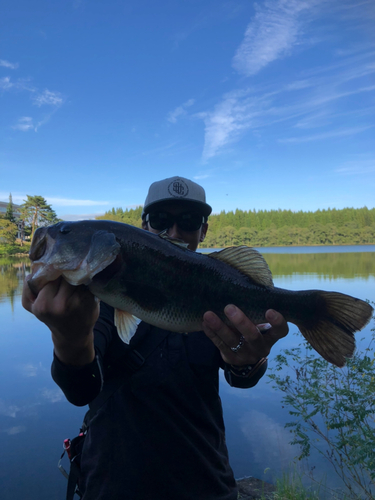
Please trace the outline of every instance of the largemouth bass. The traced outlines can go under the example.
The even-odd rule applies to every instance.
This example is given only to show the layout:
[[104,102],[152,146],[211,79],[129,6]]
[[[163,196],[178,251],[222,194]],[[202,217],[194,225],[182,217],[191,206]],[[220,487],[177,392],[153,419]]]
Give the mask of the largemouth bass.
[[266,310],[272,308],[281,313],[287,321],[295,324],[309,343],[324,359],[339,367],[344,366],[346,357],[352,357],[355,347],[354,332],[361,330],[370,320],[373,309],[367,302],[344,294],[317,290],[291,291],[274,287],[271,272],[261,254],[252,248],[244,246],[227,248],[221,251],[206,254],[196,253],[162,235],[157,235],[126,224],[109,221],[81,221],[77,222],[63,222],[36,230],[31,246],[32,276],[28,282],[31,289],[35,294],[48,282],[62,276],[72,285],[85,285],[97,297],[115,308],[115,322],[120,336],[124,342],[129,342],[137,327],[139,319],[158,327],[176,332],[201,331],[203,314],[207,311],[214,311],[225,323],[230,324],[223,312],[225,305],[232,303],[239,307],[255,324],[264,322]]

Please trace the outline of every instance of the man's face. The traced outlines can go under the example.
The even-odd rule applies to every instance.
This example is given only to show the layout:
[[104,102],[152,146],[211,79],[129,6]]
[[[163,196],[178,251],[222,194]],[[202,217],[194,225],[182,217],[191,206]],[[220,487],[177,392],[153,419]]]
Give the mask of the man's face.
[[[195,231],[185,231],[179,227],[178,223],[174,222],[172,226],[167,229],[167,233],[170,237],[182,240],[187,243],[190,250],[195,251],[200,243],[204,240],[207,231],[208,225],[207,223],[203,223],[199,229]],[[164,206],[163,205],[159,206],[155,212],[164,212],[173,216],[177,216],[181,214],[192,212],[196,213],[196,211],[186,206],[180,205],[182,204],[177,202],[172,204],[168,203],[168,205]],[[163,230],[152,228],[149,222],[143,221],[142,224],[142,228],[156,234],[160,233]]]

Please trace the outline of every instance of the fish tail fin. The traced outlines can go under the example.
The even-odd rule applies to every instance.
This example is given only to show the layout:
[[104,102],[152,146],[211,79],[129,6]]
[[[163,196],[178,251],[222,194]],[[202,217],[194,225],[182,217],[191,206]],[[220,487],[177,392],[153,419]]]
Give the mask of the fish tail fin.
[[343,367],[346,362],[346,358],[352,357],[355,349],[355,343],[354,332],[358,331],[365,327],[370,320],[374,309],[365,301],[343,294],[334,292],[316,291],[316,307],[314,317],[308,321],[301,320],[296,322],[303,336],[322,357],[331,363],[339,367]]

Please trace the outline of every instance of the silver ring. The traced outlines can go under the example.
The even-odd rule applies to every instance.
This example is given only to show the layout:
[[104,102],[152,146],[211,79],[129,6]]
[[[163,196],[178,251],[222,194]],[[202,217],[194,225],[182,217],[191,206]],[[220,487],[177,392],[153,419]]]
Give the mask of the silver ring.
[[243,335],[241,335],[239,341],[238,345],[235,347],[231,347],[232,352],[236,353],[240,350],[244,343],[244,339],[245,340]]

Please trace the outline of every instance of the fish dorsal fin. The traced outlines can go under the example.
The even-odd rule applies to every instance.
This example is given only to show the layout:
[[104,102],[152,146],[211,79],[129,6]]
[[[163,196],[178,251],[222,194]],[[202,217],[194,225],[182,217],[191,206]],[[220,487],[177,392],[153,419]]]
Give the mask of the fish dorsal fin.
[[128,312],[119,309],[115,309],[115,316],[114,314],[115,325],[117,328],[119,336],[124,343],[129,344],[130,340],[134,335],[141,320]]
[[220,260],[233,267],[251,279],[256,284],[271,287],[273,286],[272,274],[265,260],[261,254],[253,248],[245,246],[240,246],[236,247],[230,247],[220,251],[208,254],[208,257]]
[[175,238],[171,238],[167,233],[167,230],[165,230],[158,234],[158,236],[176,245],[181,247],[186,248],[188,247],[188,244],[183,241],[183,240]]

